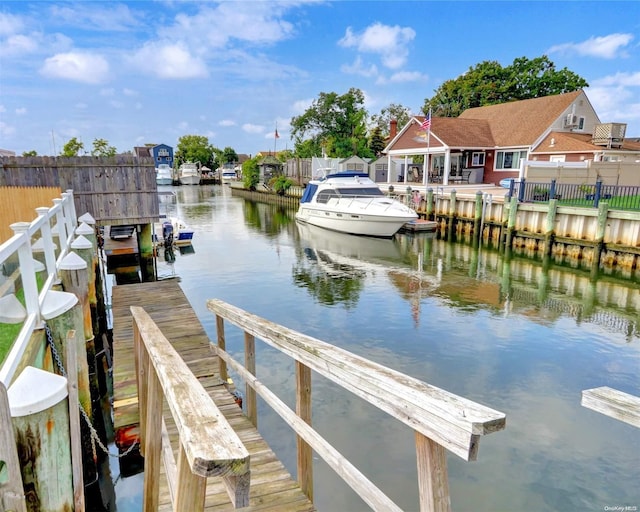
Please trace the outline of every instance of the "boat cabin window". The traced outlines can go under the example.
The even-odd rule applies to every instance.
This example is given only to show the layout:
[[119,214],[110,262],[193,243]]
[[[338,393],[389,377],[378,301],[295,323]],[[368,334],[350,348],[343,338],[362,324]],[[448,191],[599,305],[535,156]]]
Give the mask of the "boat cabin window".
[[331,198],[350,197],[361,197],[384,196],[384,193],[377,187],[369,187],[365,188],[341,188],[330,190],[326,190],[319,192],[316,201],[319,203],[327,203]]

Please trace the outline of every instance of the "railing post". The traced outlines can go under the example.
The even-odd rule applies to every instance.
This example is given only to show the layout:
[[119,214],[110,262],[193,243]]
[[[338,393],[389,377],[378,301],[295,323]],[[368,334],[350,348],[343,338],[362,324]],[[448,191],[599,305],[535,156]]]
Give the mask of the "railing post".
[[[520,181],[518,191],[518,196],[517,200],[520,202],[524,202],[526,187],[526,180],[527,179],[523,178]],[[513,197],[510,193],[509,198],[510,199]],[[512,180],[511,184],[513,185],[514,183]]]
[[38,298],[38,291],[30,240],[28,234],[30,223],[24,222],[20,222],[9,225],[15,234],[23,234],[23,240],[18,251],[19,263],[26,308],[29,315],[36,315],[36,324],[40,324],[41,319]]
[[36,213],[40,216],[47,217],[47,221],[41,226],[41,238],[43,241],[43,245],[46,267],[48,275],[54,274],[54,281],[58,280],[56,265],[56,260],[53,240],[50,223],[48,216],[49,207],[40,207],[36,209]]
[[[224,319],[220,315],[216,315],[217,344],[218,348],[223,351],[226,351],[226,345],[224,323]],[[228,375],[226,362],[221,358],[219,358],[219,372],[221,380],[226,383],[228,380]]]
[[451,512],[448,478],[446,452],[445,448],[420,433],[415,431],[420,508],[420,512]]
[[54,198],[53,202],[56,206],[60,206],[56,212],[56,225],[58,229],[58,236],[61,249],[61,252],[65,252],[68,248],[68,238],[70,233],[67,228],[67,224],[64,215],[63,206],[62,204],[63,200],[59,198]]
[[[256,374],[255,347],[255,341],[254,336],[245,331],[244,335],[245,349],[245,367],[254,377]],[[245,392],[247,400],[247,415],[252,424],[257,427],[258,420],[257,417],[257,399],[255,390],[247,383],[245,387]]]
[[155,371],[148,371],[146,379],[142,379],[144,388],[146,388],[146,414],[144,442],[144,458],[145,462],[144,477],[143,512],[157,512],[159,504],[159,483],[162,447],[162,419],[163,397],[161,386]]
[[[199,512],[203,511],[206,494],[206,477],[194,474],[192,470],[181,442],[178,451],[177,478],[177,486],[174,506],[174,510],[180,512]],[[156,508],[148,510],[155,512]]]
[[[307,366],[297,360],[295,364],[296,372],[296,413],[306,424],[311,425],[312,406],[311,401],[311,369]],[[304,441],[298,434],[297,437],[297,469],[298,481],[302,490],[309,499],[313,502],[313,469],[312,450],[309,444]]]
[[67,240],[65,246],[68,244],[70,236],[72,237],[76,227],[76,219],[74,213],[75,209],[73,205],[73,198],[72,194],[68,192],[61,193],[63,200],[62,204],[63,212],[67,228]]

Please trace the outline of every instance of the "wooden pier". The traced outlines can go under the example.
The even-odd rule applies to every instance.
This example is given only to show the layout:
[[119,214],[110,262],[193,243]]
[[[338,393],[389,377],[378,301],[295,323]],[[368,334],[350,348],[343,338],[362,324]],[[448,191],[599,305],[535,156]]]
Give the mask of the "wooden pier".
[[[283,466],[238,405],[219,374],[219,360],[202,326],[176,280],[168,280],[158,282],[126,285],[113,287],[114,374],[114,426],[116,431],[137,435],[139,419],[134,354],[134,336],[131,306],[139,306],[149,315],[201,384],[249,452],[251,481],[248,507],[242,510],[306,511],[315,510],[313,504],[303,493],[300,487]],[[206,490],[205,509],[227,510],[234,509],[221,478],[206,479]],[[170,486],[164,469],[152,468],[161,473],[158,510],[172,510]],[[165,405],[163,414],[173,451],[178,454],[177,428]]]

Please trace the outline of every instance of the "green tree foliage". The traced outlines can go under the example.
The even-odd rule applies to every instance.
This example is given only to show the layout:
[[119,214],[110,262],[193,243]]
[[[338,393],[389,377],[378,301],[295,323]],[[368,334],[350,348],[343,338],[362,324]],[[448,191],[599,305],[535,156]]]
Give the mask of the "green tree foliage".
[[179,138],[176,151],[174,155],[174,164],[177,168],[183,163],[188,162],[199,163],[202,165],[210,165],[215,159],[215,148],[209,142],[205,136],[191,135],[186,135]]
[[379,157],[386,145],[386,142],[380,127],[375,127],[372,132],[370,138],[369,143],[369,147],[374,156]]
[[457,78],[446,81],[436,90],[433,97],[425,99],[422,111],[426,114],[431,107],[433,116],[448,117],[456,117],[469,108],[490,105],[571,92],[588,86],[586,80],[565,68],[557,70],[554,63],[546,56],[530,59],[524,57],[516,58],[510,66],[502,67],[497,61],[484,61]]
[[390,131],[390,126],[391,120],[396,120],[399,129],[405,126],[411,118],[411,112],[409,108],[399,104],[392,103],[381,110],[379,114],[375,114],[371,116],[371,125],[374,131],[377,127],[383,137],[389,137]]
[[109,142],[104,139],[95,139],[93,142],[93,147],[91,153],[92,156],[107,157],[115,156],[116,152],[116,148],[113,146],[109,146]]
[[225,147],[222,151],[222,159],[223,163],[233,163],[238,162],[238,156],[234,149],[230,147]]
[[242,165],[243,185],[245,189],[254,190],[258,184],[260,179],[260,175],[257,158],[253,158],[244,162]]
[[67,157],[74,157],[79,156],[80,152],[84,150],[84,144],[75,137],[73,137],[64,145],[60,156]]
[[370,151],[367,144],[366,129],[367,112],[364,108],[364,95],[361,90],[352,87],[347,93],[340,95],[334,92],[328,93],[322,93],[302,115],[291,118],[291,135],[294,141],[297,155],[303,157],[320,156],[323,148],[328,157],[347,157],[353,155],[365,157],[370,156]]
[[286,149],[277,152],[276,156],[279,161],[283,163],[295,157],[295,155],[293,151],[288,149]]
[[37,151],[35,150],[32,150],[28,151],[24,151],[22,154],[23,157],[30,157],[37,156]]

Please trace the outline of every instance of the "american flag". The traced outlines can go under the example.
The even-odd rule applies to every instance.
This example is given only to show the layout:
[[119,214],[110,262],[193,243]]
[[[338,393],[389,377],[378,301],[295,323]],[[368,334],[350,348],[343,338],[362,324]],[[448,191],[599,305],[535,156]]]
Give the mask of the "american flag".
[[421,125],[421,129],[425,131],[429,131],[431,126],[431,111],[429,111],[429,112],[423,121]]

